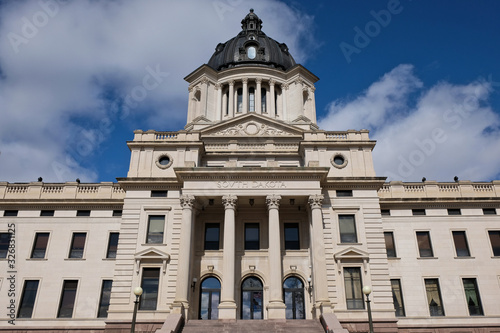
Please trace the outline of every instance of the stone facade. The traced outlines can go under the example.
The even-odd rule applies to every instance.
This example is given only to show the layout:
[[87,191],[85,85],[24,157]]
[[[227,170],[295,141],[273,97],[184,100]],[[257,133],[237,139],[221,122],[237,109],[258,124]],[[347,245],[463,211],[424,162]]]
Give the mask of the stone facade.
[[[171,316],[181,314],[186,320],[207,319],[303,319],[336,318],[350,333],[367,331],[367,309],[360,289],[364,285],[372,286],[371,305],[376,332],[500,332],[500,273],[495,238],[500,229],[500,182],[411,183],[389,182],[375,174],[371,153],[375,145],[366,131],[328,132],[317,128],[314,95],[316,77],[299,64],[287,69],[241,57],[247,62],[220,70],[204,65],[186,77],[190,87],[186,129],[176,132],[136,131],[130,143],[131,157],[128,174],[116,183],[84,184],[0,183],[0,231],[15,253],[15,263],[9,262],[9,249],[0,260],[0,307],[9,311],[12,303],[17,318],[0,322],[0,330],[74,330],[124,332],[129,329],[135,298],[133,288],[141,285],[144,290],[137,317],[139,331],[155,331]],[[249,30],[256,14],[250,13],[243,27],[252,48],[260,31]],[[105,282],[112,280],[112,289],[103,294]],[[113,237],[116,233],[120,233],[114,254]],[[283,53],[288,51],[285,44],[278,44]],[[243,47],[234,52],[248,52]]]

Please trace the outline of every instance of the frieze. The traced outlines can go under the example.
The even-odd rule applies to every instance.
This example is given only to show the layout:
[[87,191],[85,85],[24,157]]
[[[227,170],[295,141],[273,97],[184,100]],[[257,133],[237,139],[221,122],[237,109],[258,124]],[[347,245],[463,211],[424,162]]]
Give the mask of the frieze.
[[217,188],[222,189],[282,189],[286,188],[286,184],[282,181],[217,181]]
[[219,136],[279,136],[292,135],[294,134],[283,130],[270,126],[266,124],[261,124],[253,121],[247,123],[241,124],[231,127],[225,128],[213,134]]

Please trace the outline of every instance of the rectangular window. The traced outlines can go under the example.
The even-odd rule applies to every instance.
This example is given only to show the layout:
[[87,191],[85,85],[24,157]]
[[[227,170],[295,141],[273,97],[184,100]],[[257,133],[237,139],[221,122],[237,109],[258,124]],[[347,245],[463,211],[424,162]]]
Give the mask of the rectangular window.
[[49,233],[36,233],[33,247],[31,255],[31,258],[45,258],[46,251],[48,243],[49,237]]
[[468,306],[470,316],[480,316],[484,315],[483,311],[476,279],[474,278],[464,278],[463,281],[466,299],[467,304]]
[[404,317],[405,315],[404,303],[402,293],[401,287],[401,283],[399,279],[391,279],[391,284],[393,300],[395,311],[395,315],[399,317]]
[[238,112],[242,112],[243,110],[243,92],[242,88],[238,88],[240,89],[237,89],[237,106],[236,111]]
[[426,213],[425,209],[412,209],[412,215],[426,215]]
[[249,87],[249,112],[255,112],[255,90],[252,86],[250,89]]
[[425,231],[426,232],[416,232],[417,239],[420,257],[433,257],[433,252],[429,232]]
[[90,210],[77,210],[77,216],[80,217],[89,217],[91,212]]
[[298,250],[300,249],[299,228],[299,224],[297,223],[285,223],[284,226],[284,233],[285,249],[288,250]]
[[259,250],[260,248],[259,224],[257,223],[245,223],[245,250]]
[[119,233],[115,232],[111,232],[109,236],[109,238],[107,252],[106,258],[116,258],[118,242],[119,237]]
[[347,305],[347,309],[364,309],[364,303],[362,289],[361,273],[361,269],[357,267],[345,267],[344,270],[344,278],[346,298]]
[[83,255],[86,237],[86,233],[73,233],[73,239],[72,237],[71,247],[69,255],[69,258],[76,258],[78,259],[83,258]]
[[146,243],[153,244],[162,244],[163,242],[164,231],[165,221],[165,216],[163,215],[150,215],[149,218],[148,223],[148,227]]
[[98,318],[107,318],[108,314],[108,310],[110,301],[111,290],[112,284],[112,280],[103,280],[99,304],[98,313]]
[[220,224],[218,223],[207,223],[205,226],[205,242],[204,249],[207,250],[219,250],[220,246]]
[[448,213],[448,215],[461,215],[461,209],[447,209]]
[[384,216],[390,216],[391,214],[390,215],[390,210],[388,209],[382,209],[381,211],[381,215]]
[[74,306],[78,284],[78,280],[65,280],[64,283],[58,311],[57,318],[72,318]]
[[425,283],[426,291],[428,302],[430,314],[432,316],[444,316],[444,310],[442,304],[441,296],[440,291],[438,279],[425,279]]
[[384,235],[386,247],[387,257],[394,258],[396,257],[396,252],[394,240],[393,232],[384,232]]
[[483,208],[483,214],[486,215],[496,215],[496,209],[494,208]]
[[494,256],[500,256],[500,231],[496,230],[490,230],[489,233],[490,240]]
[[167,197],[168,195],[168,191],[166,190],[152,190],[151,193],[151,197]]
[[4,216],[7,217],[14,217],[18,215],[18,210],[5,210],[4,212]]
[[122,210],[113,210],[112,216],[115,217],[121,217],[122,215]]
[[38,280],[25,280],[24,286],[21,297],[20,302],[17,318],[32,318],[32,315],[36,298],[39,282]]
[[7,255],[10,243],[11,235],[10,233],[0,233],[0,258],[7,258]]
[[352,190],[337,190],[336,192],[336,196],[339,197],[352,197],[353,195],[353,194]]
[[266,94],[267,92],[265,88],[261,88],[261,109],[262,113],[267,113],[266,106]]
[[357,243],[357,237],[355,221],[355,216],[353,215],[340,215],[338,216],[339,222],[339,226],[341,243]]
[[143,290],[143,293],[140,299],[139,310],[156,310],[157,305],[159,282],[160,268],[144,268],[143,273],[141,286]]
[[453,231],[452,234],[453,234],[453,238],[456,250],[457,257],[470,257],[470,253],[467,241],[467,239],[465,231]]
[[54,216],[54,210],[41,210],[40,216],[43,217],[47,217]]

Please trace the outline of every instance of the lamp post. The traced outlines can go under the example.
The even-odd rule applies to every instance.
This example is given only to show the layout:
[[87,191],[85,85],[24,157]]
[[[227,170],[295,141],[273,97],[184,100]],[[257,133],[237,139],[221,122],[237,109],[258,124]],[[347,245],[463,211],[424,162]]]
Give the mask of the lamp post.
[[136,317],[139,303],[139,299],[143,292],[143,289],[140,287],[136,287],[133,291],[136,297],[136,299],[134,302],[134,309],[131,328],[131,333],[135,333],[135,329]]
[[366,300],[368,313],[369,325],[369,333],[374,333],[373,328],[372,316],[371,309],[370,301],[369,296],[372,291],[372,290],[370,286],[364,286],[362,290],[363,292],[366,296]]

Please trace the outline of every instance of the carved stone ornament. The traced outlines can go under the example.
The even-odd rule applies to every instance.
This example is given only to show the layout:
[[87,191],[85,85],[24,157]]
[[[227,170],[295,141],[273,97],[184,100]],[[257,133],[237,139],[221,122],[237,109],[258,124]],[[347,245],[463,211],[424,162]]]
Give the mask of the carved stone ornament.
[[270,126],[266,124],[262,124],[253,121],[245,123],[223,129],[215,133],[214,135],[219,136],[276,136],[293,135],[293,134],[277,128]]
[[238,200],[237,196],[233,195],[226,195],[222,197],[222,202],[226,210],[227,209],[235,209]]
[[266,197],[266,203],[268,207],[268,209],[279,209],[279,208],[281,197],[280,195],[274,195],[274,194]]
[[195,201],[195,197],[192,195],[183,194],[180,198],[181,207],[184,208],[193,208]]
[[317,208],[321,208],[322,206],[322,202],[324,198],[325,197],[321,194],[317,195],[311,195],[308,200],[309,206],[310,204],[311,209]]

